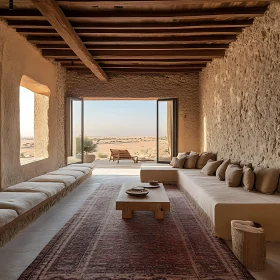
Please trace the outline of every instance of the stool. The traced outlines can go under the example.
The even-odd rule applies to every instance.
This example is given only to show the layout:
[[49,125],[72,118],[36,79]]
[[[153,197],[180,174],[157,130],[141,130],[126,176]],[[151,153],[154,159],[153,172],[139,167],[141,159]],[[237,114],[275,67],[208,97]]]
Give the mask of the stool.
[[243,263],[245,267],[253,271],[257,271],[264,270],[266,262],[266,257],[265,236],[263,228],[255,226],[254,222],[250,221],[246,221],[233,220],[231,223],[232,247],[234,253],[239,260],[239,261]]

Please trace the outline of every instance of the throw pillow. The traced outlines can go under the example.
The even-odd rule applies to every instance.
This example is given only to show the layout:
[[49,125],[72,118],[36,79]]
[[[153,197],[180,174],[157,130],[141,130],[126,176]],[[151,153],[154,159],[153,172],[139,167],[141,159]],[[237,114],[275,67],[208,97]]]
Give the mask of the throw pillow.
[[245,190],[250,191],[253,189],[255,180],[255,175],[252,169],[248,167],[244,166],[243,169],[242,185]]
[[214,155],[213,154],[208,152],[204,152],[200,154],[198,159],[196,163],[196,167],[197,169],[201,169],[205,166],[209,159],[212,159],[210,158]]
[[205,166],[201,169],[201,173],[209,176],[214,176],[217,169],[222,163],[223,162],[222,160],[218,161],[214,161],[211,159],[209,159]]
[[199,155],[198,153],[190,153],[190,155],[187,155],[185,160],[184,167],[186,169],[195,169],[196,163],[198,159]]
[[278,170],[279,172],[279,179],[278,188],[278,192],[280,192],[280,169]]
[[240,166],[232,164],[229,164],[226,170],[225,179],[228,187],[236,187],[240,186],[242,178],[243,172],[242,168]]
[[279,172],[277,169],[271,168],[267,168],[259,167],[259,166],[254,169],[254,172],[256,176],[255,182],[255,186],[256,190],[265,194],[272,194],[278,189]]
[[175,163],[177,158],[175,157],[173,157],[170,163],[171,166],[174,166]]
[[212,153],[211,159],[214,161],[217,161],[217,153]]
[[238,160],[230,160],[230,163],[236,165],[240,165],[240,162],[242,161]]
[[183,153],[178,153],[177,158],[179,159],[184,157],[190,153],[188,152],[181,152]]
[[185,156],[184,158],[180,158],[180,159],[175,158],[175,162],[173,166],[173,168],[181,168],[179,169],[183,168],[186,158]]
[[225,180],[225,176],[226,170],[229,164],[230,164],[230,160],[228,159],[226,160],[220,165],[216,171],[216,178],[217,176],[218,180],[223,181]]

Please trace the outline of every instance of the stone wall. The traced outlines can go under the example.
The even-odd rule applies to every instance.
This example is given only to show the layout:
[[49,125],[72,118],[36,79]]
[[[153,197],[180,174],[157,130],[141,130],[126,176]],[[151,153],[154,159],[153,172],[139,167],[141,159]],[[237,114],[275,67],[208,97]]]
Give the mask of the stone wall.
[[[65,72],[57,65],[50,62],[43,58],[38,50],[12,29],[3,22],[0,22],[0,112],[1,116],[0,125],[1,134],[0,143],[1,147],[0,151],[1,159],[1,188],[5,188],[8,186],[21,182],[63,166],[65,162],[64,135],[64,96]],[[19,86],[23,74],[46,86],[50,89],[50,94],[48,116],[49,140],[48,153],[49,157],[43,160],[21,166],[20,163],[20,137],[19,114]]]
[[218,152],[219,157],[239,159],[266,166],[280,167],[280,49],[280,3],[272,3],[265,16],[255,19],[254,24],[239,35],[237,41],[231,44],[225,58],[213,60],[200,75],[201,146],[201,150],[212,150]]
[[198,74],[178,75],[145,75],[123,74],[111,76],[109,82],[105,83],[98,80],[92,75],[73,72],[67,72],[67,96],[88,98],[95,99],[154,99],[170,97],[178,98],[178,109],[179,113],[178,118],[178,150],[181,151],[199,150],[199,107],[198,84]]

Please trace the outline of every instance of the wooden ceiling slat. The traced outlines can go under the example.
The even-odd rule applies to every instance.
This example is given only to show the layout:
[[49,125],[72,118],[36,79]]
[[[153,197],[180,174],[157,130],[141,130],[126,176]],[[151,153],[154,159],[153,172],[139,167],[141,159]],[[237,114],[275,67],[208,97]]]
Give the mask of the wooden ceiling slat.
[[[183,44],[179,44],[175,45],[176,44],[172,45],[91,45],[86,48],[89,50],[215,50],[215,49],[219,50],[228,48],[228,44],[191,44],[187,45]],[[63,44],[37,44],[37,47],[40,49],[64,50],[70,50],[70,49],[67,45]]]
[[[253,20],[239,20],[237,21],[209,21],[187,22],[178,22],[166,23],[162,22],[142,23],[97,23],[75,22],[71,23],[75,30],[84,29],[94,30],[98,29],[102,29],[107,31],[108,29],[112,31],[117,30],[139,30],[137,29],[146,30],[159,30],[163,29],[174,30],[187,29],[214,28],[245,27],[250,26],[253,22]],[[27,28],[34,29],[32,28],[49,29],[54,29],[47,21],[33,20],[12,20],[7,21],[8,25],[14,28]]]
[[[218,43],[220,44],[233,42],[237,37],[234,35],[216,35],[212,36],[198,36],[176,37],[157,37],[159,38],[149,37],[144,38],[136,37],[130,37],[128,38],[118,37],[103,38],[97,37],[81,37],[81,39],[86,46],[93,45],[109,45],[114,44],[118,45],[135,44],[139,45],[152,44],[190,44],[213,43]],[[65,44],[65,42],[60,38],[56,36],[39,36],[30,35],[26,38],[31,42],[37,44]]]
[[[131,73],[144,74],[164,74],[185,73],[198,73],[202,70],[198,69],[190,69],[186,70],[178,69],[106,69],[107,74],[109,72],[113,72],[126,73],[133,74]],[[83,69],[79,68],[73,68],[69,69],[66,70],[70,71],[76,71],[90,73],[90,72],[88,69],[84,68]]]
[[[173,59],[156,59],[156,58],[153,60],[134,60],[130,59],[124,60],[117,60],[113,59],[109,60],[97,60],[101,66],[104,65],[194,65],[192,64],[199,65],[206,65],[209,61],[210,63],[211,59],[206,59],[202,60],[198,59],[194,60],[187,59],[183,60]],[[82,62],[78,60],[58,59],[57,61],[63,63],[61,64],[76,65],[80,65],[84,64]]]
[[[266,9],[265,7],[257,8],[242,8],[244,9],[236,8],[220,9],[198,10],[164,12],[148,11],[143,12],[119,11],[103,11],[99,12],[93,11],[65,11],[65,16],[70,20],[78,21],[83,20],[90,22],[110,22],[110,20],[114,22],[125,20],[131,22],[147,20],[152,21],[150,20],[160,21],[164,20],[168,21],[181,20],[195,20],[216,19],[220,17],[226,18],[237,19],[251,18],[262,15]],[[38,10],[14,10],[0,9],[0,18],[10,20],[8,19],[29,20],[40,20],[44,18]]]
[[[242,33],[242,28],[221,28],[211,29],[205,28],[203,29],[188,29],[174,30],[162,29],[161,31],[152,29],[148,30],[139,30],[141,29],[135,30],[109,30],[99,29],[95,30],[83,29],[77,30],[76,33],[81,36],[94,37],[109,37],[113,36],[118,37],[129,37],[133,36],[146,37],[153,37],[182,36],[192,36],[215,35],[234,35]],[[53,35],[51,36],[60,35],[53,29],[40,29],[32,28],[34,29],[22,28],[17,28],[16,31],[22,34],[27,35],[33,35],[46,36]]]
[[70,23],[61,10],[55,0],[32,0],[33,4],[37,7],[44,16],[51,24],[72,50],[73,53],[80,58],[83,62],[92,72],[96,77],[102,81],[107,81],[108,77],[98,64],[93,58],[83,43],[72,27]]
[[[117,6],[132,6],[137,7],[140,5],[146,6],[147,5],[172,5],[176,4],[185,5],[189,5],[210,4],[234,3],[236,2],[251,3],[254,1],[250,0],[239,0],[241,1],[233,0],[148,0],[150,1],[144,0],[138,0],[124,1],[120,0],[118,1],[114,0],[98,1],[78,1],[72,0],[68,1],[64,0],[57,0],[57,2],[60,6],[65,7],[70,7],[68,6],[77,7],[81,6],[86,7],[92,7],[96,6],[100,7]],[[265,0],[266,3],[272,2],[272,0]]]
[[[190,57],[195,58],[193,57],[200,58],[220,58],[225,54],[224,50],[219,50],[203,51],[205,50],[197,51],[169,51],[171,50],[165,51],[122,51],[98,51],[90,52],[92,56],[98,59],[109,58],[118,58],[116,57],[122,58],[126,57],[131,59],[146,58],[165,58],[167,57],[181,59],[186,59]],[[69,58],[76,57],[75,53],[71,51],[61,51],[47,50],[43,50],[42,55],[48,58]]]

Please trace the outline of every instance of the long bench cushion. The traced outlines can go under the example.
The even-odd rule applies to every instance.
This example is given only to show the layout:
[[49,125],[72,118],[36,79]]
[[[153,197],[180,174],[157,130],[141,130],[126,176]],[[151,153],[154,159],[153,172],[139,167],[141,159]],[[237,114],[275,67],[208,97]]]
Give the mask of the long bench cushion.
[[280,241],[280,225],[277,213],[280,213],[280,194],[267,195],[257,192],[246,192],[242,187],[234,188],[227,187],[225,181],[220,181],[214,176],[207,176],[200,173],[200,170],[178,170],[178,180],[179,186],[189,194],[204,211],[210,219],[214,227],[215,233],[218,236],[227,240],[231,240],[231,220],[251,220],[260,223],[263,227],[265,231],[267,240],[272,241]]
[[0,209],[11,209],[16,211],[18,215],[20,215],[34,207],[48,198],[47,197],[46,195],[42,193],[37,193],[17,192],[0,192]]
[[30,179],[29,182],[52,182],[63,183],[67,188],[77,180],[72,176],[60,175],[50,175],[46,174],[44,175],[43,175]]
[[84,173],[85,174],[91,172],[92,169],[90,167],[86,167],[82,166],[83,167],[77,166],[70,166],[72,165],[64,167],[63,167],[58,170],[66,170],[79,171]]
[[76,179],[77,179],[83,176],[84,174],[84,173],[80,171],[68,170],[55,170],[57,171],[53,171],[46,174],[49,175],[63,175],[72,176]]
[[23,182],[7,188],[3,191],[6,192],[27,192],[44,193],[47,197],[51,197],[63,190],[66,186],[62,183],[50,182]]
[[155,180],[164,183],[177,183],[178,179],[177,172],[178,168],[173,168],[172,166],[165,164],[159,164],[156,163],[152,164],[146,164],[141,166],[140,173],[141,182],[147,182]]
[[79,163],[75,164],[68,165],[70,168],[70,166],[79,167],[88,167],[92,169],[93,169],[95,165],[93,161],[92,163],[83,163],[77,164]]
[[11,209],[0,209],[0,228],[14,220],[14,219],[18,217],[18,215],[16,211]]

